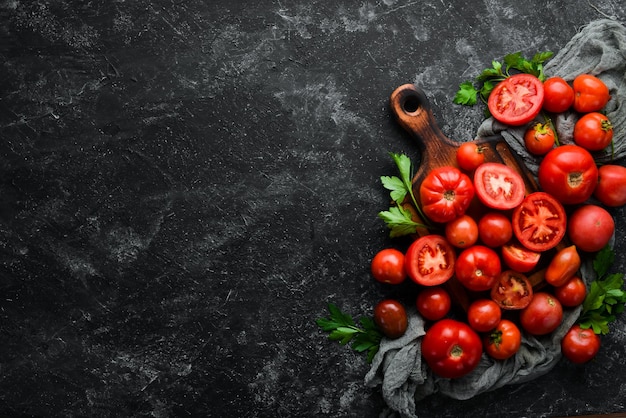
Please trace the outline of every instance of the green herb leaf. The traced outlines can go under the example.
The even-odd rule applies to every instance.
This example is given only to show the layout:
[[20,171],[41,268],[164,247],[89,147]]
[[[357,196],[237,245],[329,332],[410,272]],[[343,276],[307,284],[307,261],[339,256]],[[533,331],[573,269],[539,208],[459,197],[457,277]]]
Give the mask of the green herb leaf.
[[390,196],[393,201],[398,203],[402,203],[406,197],[407,191],[405,186],[401,179],[395,176],[381,176],[380,178],[383,185],[386,189],[391,191]]
[[408,211],[399,206],[391,206],[388,211],[382,211],[377,214],[387,225],[390,230],[390,237],[392,238],[416,233],[418,228],[425,227],[425,225],[415,222]]
[[455,104],[466,105],[471,106],[476,104],[477,100],[477,96],[478,92],[471,81],[467,81],[460,84],[459,89],[456,94],[453,101]]

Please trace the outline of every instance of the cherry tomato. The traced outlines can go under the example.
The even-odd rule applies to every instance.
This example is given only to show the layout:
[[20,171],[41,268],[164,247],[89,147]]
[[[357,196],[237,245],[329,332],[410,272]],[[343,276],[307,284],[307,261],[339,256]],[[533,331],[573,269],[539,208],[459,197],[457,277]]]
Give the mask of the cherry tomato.
[[501,273],[496,283],[492,289],[490,294],[491,298],[499,305],[501,309],[510,310],[516,310],[523,309],[528,306],[533,298],[533,291],[531,283],[524,274],[512,270],[508,270]]
[[601,345],[600,337],[594,333],[592,329],[582,329],[579,324],[574,324],[561,341],[561,350],[563,354],[567,359],[576,364],[583,364],[593,359],[597,354]]
[[405,256],[401,251],[392,248],[388,248],[380,251],[375,255],[371,262],[371,272],[374,278],[381,283],[392,284],[400,284],[406,279],[407,275],[405,269]]
[[521,73],[509,77],[497,84],[491,92],[488,99],[488,108],[492,116],[497,120],[505,124],[516,126],[523,125],[533,120],[538,114],[542,108],[544,96],[544,88],[542,82],[536,77],[529,74]]
[[626,167],[618,165],[607,164],[598,168],[598,182],[593,194],[603,205],[611,207],[618,207],[626,204]]
[[493,358],[500,360],[504,360],[509,358],[516,354],[521,346],[521,332],[515,323],[507,319],[503,319],[498,324],[495,329],[485,336],[484,341],[484,348],[486,353]]
[[457,258],[455,265],[455,270],[456,276],[460,283],[467,288],[473,291],[484,291],[492,288],[501,273],[501,263],[498,255],[493,249],[480,245],[475,245],[462,251]]
[[452,247],[443,236],[431,234],[419,238],[410,245],[405,256],[405,268],[410,278],[415,282],[421,285],[428,286],[433,286],[441,284],[451,278],[454,273],[455,257],[455,253]]
[[377,304],[374,309],[374,321],[386,337],[393,339],[401,337],[406,331],[408,324],[408,318],[404,306],[396,300],[392,299],[385,299]]
[[598,78],[589,74],[581,74],[574,79],[573,84],[573,88],[575,95],[573,107],[578,113],[587,113],[601,110],[608,102],[610,98],[610,93],[608,87]]
[[497,326],[501,319],[502,313],[500,306],[494,301],[490,299],[477,299],[470,304],[467,311],[467,315],[468,323],[472,328],[478,332],[487,332],[492,330]]
[[501,256],[504,262],[509,268],[521,273],[526,273],[535,268],[539,261],[541,256],[541,253],[529,250],[516,241],[512,241],[502,246]]
[[525,148],[531,153],[535,155],[544,155],[554,147],[555,141],[555,134],[550,124],[546,123],[545,124],[537,123],[526,130],[524,137]]
[[481,165],[477,168],[474,174],[474,183],[476,194],[481,202],[490,208],[505,210],[514,208],[520,204],[524,197],[525,193],[525,185],[523,180],[519,173],[502,163],[488,162]]
[[607,210],[599,206],[590,204],[582,206],[575,210],[571,215],[568,224],[568,234],[573,244],[583,251],[592,252],[600,251],[609,241],[613,235],[615,228],[615,224],[612,216]]
[[544,96],[543,109],[549,112],[556,113],[561,113],[566,111],[573,105],[575,96],[574,90],[567,82],[567,81],[560,77],[550,77],[544,81]]
[[458,248],[466,248],[476,243],[479,235],[477,222],[470,216],[465,214],[447,223],[445,227],[445,236],[449,243]]
[[592,155],[585,149],[577,145],[570,144],[557,147],[546,154],[539,166],[538,173],[539,182],[542,189],[553,196],[563,204],[578,204],[584,202],[591,196],[598,181],[598,170]]
[[416,301],[416,306],[419,313],[425,318],[433,321],[441,319],[450,311],[451,305],[451,299],[449,293],[441,287],[436,286],[423,289],[418,295]]
[[492,248],[499,247],[510,241],[513,235],[512,226],[511,222],[507,216],[499,212],[489,212],[482,216],[478,223],[478,228],[480,240],[487,246]]
[[443,223],[448,222],[465,213],[474,195],[474,187],[470,178],[458,169],[451,166],[444,166],[433,170],[425,177],[420,186],[419,192],[423,212],[430,219],[435,222]]
[[513,232],[516,237],[522,245],[532,251],[540,252],[548,250],[556,246],[565,235],[567,223],[566,214],[564,208],[555,198],[548,194],[543,192],[535,192],[528,195],[520,205],[513,212],[512,218]]
[[485,156],[483,152],[483,147],[475,143],[471,142],[465,142],[460,145],[457,150],[456,155],[457,162],[459,166],[462,170],[471,171],[475,169],[485,161]]
[[436,375],[446,378],[459,378],[471,372],[479,364],[482,353],[482,343],[480,337],[470,326],[465,323],[451,319],[442,319],[431,326],[426,332],[421,343],[422,355],[426,363]]
[[597,112],[592,112],[584,115],[575,123],[573,134],[573,138],[576,144],[590,151],[598,151],[607,147],[613,141],[613,127],[608,117],[601,113]]
[[519,317],[522,328],[532,335],[544,335],[552,332],[561,324],[563,316],[563,309],[561,304],[556,297],[546,292],[536,292],[529,305],[521,311]]
[[583,303],[587,293],[586,285],[580,277],[574,276],[562,285],[554,289],[555,297],[560,301],[563,306],[570,307],[576,307]]
[[581,259],[574,244],[559,250],[550,262],[546,270],[544,279],[549,284],[556,287],[561,286],[576,274],[581,265]]

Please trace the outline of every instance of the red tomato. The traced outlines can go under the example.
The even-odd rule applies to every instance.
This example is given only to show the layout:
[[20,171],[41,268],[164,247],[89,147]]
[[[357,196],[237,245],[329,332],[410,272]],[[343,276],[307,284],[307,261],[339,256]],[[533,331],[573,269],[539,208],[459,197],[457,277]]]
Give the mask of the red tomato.
[[561,324],[563,316],[563,311],[562,306],[556,297],[546,292],[536,292],[529,305],[520,312],[520,323],[523,329],[533,335],[544,335],[552,332]]
[[548,250],[556,246],[565,235],[567,223],[565,211],[563,207],[555,198],[548,194],[543,192],[535,192],[528,195],[524,200],[514,211],[512,217],[513,233],[522,245],[532,251],[540,252]]
[[607,164],[598,168],[598,181],[593,195],[603,204],[610,207],[618,207],[626,204],[626,167],[618,165]]
[[475,245],[462,251],[459,255],[455,263],[455,270],[456,276],[460,283],[467,288],[473,291],[483,291],[491,289],[497,280],[501,272],[501,263],[498,255],[493,249],[480,245]]
[[600,348],[601,342],[600,337],[594,333],[592,329],[583,329],[577,324],[571,328],[561,341],[561,350],[563,354],[567,359],[576,364],[582,364],[588,362],[596,356]]
[[605,209],[596,205],[585,205],[575,210],[571,215],[568,224],[568,234],[573,244],[583,251],[592,252],[600,251],[609,241],[613,235],[615,229],[615,225],[612,215]]
[[563,204],[578,204],[584,202],[591,196],[598,181],[598,170],[592,155],[582,147],[573,144],[560,146],[552,150],[545,156],[540,164],[538,171],[539,182],[542,189],[553,196]]
[[512,226],[511,222],[507,216],[499,212],[489,212],[482,216],[478,223],[478,228],[480,240],[487,246],[492,248],[499,247],[510,241],[513,235]]
[[408,324],[408,320],[405,308],[400,302],[392,299],[386,299],[377,304],[374,309],[374,321],[386,337],[393,339],[401,337],[406,331]]
[[444,223],[452,220],[465,213],[474,195],[474,187],[470,178],[455,167],[449,166],[443,166],[435,169],[428,173],[422,182],[419,190],[422,210],[427,217],[435,222]]
[[504,164],[491,162],[481,164],[474,173],[474,184],[476,193],[481,202],[485,205],[491,208],[504,210],[514,208],[520,204],[524,197],[525,193],[525,184],[520,174]]
[[405,269],[405,256],[401,251],[392,248],[388,248],[380,251],[375,255],[371,262],[371,272],[374,278],[381,283],[392,284],[400,284],[406,279],[407,275]]
[[505,360],[515,355],[521,346],[521,333],[518,327],[512,321],[505,319],[500,321],[495,329],[485,336],[484,343],[485,352],[492,357],[499,360]]
[[471,372],[479,364],[482,353],[482,342],[477,333],[465,323],[450,319],[442,319],[431,326],[426,332],[421,342],[422,356],[427,364],[435,374],[445,378],[459,378]]
[[574,90],[567,82],[567,81],[560,77],[550,77],[544,81],[544,98],[543,109],[549,112],[556,113],[561,113],[566,111],[573,105],[575,96]]
[[487,332],[492,330],[497,326],[501,319],[502,313],[500,306],[494,301],[490,299],[477,299],[470,304],[467,311],[467,315],[468,323],[472,328],[478,332]]
[[490,294],[491,298],[499,305],[501,309],[510,310],[516,310],[523,309],[528,306],[533,298],[533,291],[531,283],[526,276],[521,273],[510,270],[502,272],[496,283],[493,287]]
[[445,227],[445,236],[449,243],[458,248],[466,248],[476,243],[479,235],[477,222],[473,218],[465,214],[447,223]]
[[433,321],[441,319],[450,311],[451,305],[451,299],[449,293],[441,287],[437,286],[423,289],[418,295],[416,301],[416,307],[420,314],[425,318]]
[[516,126],[523,125],[534,119],[538,114],[542,108],[544,96],[544,89],[543,85],[539,79],[532,75],[521,73],[509,77],[497,84],[491,92],[488,99],[488,108],[492,116],[497,120],[505,124]]
[[431,234],[419,238],[410,245],[405,256],[405,268],[410,278],[415,282],[421,285],[428,286],[433,286],[441,284],[451,278],[454,273],[455,257],[455,253],[453,249],[443,236]]
[[529,152],[535,155],[543,155],[550,151],[554,147],[555,141],[555,134],[550,124],[546,123],[545,124],[537,123],[526,130],[524,137],[524,142],[526,147]]
[[580,277],[574,276],[562,285],[554,289],[554,293],[556,297],[561,303],[563,306],[570,307],[576,307],[583,303],[587,293],[586,285]]
[[521,273],[526,273],[532,270],[538,263],[540,259],[541,253],[529,250],[517,242],[513,241],[506,244],[502,247],[502,258],[504,262],[509,268]]
[[459,166],[462,170],[471,171],[476,168],[485,161],[485,156],[483,152],[483,147],[472,142],[465,142],[460,145],[457,150],[456,155],[457,162]]
[[608,102],[610,98],[610,93],[608,87],[598,78],[589,74],[581,74],[574,79],[573,84],[573,88],[575,95],[573,107],[578,113],[587,113],[601,110]]
[[575,124],[573,134],[573,138],[576,144],[590,151],[598,151],[607,147],[613,141],[613,127],[608,117],[598,112],[584,114]]
[[559,250],[550,262],[545,272],[545,281],[549,284],[556,287],[563,285],[577,272],[581,265],[581,259],[576,249],[576,245],[572,245]]

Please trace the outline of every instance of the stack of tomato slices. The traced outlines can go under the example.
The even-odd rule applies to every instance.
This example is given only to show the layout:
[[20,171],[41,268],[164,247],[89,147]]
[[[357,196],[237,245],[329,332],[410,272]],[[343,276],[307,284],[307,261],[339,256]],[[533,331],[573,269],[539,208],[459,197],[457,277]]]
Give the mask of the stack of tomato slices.
[[[615,207],[626,204],[626,168],[616,165],[597,166],[592,153],[601,145],[608,146],[605,138],[590,140],[606,133],[607,123],[585,126],[587,139],[562,146],[552,138],[538,171],[540,191],[528,191],[519,173],[503,163],[485,161],[480,146],[472,142],[461,145],[457,153],[457,166],[444,166],[430,172],[418,187],[422,214],[434,225],[427,234],[415,238],[404,252],[394,248],[383,249],[371,260],[372,275],[380,282],[397,286],[409,277],[418,287],[416,308],[427,322],[427,331],[422,341],[422,356],[434,373],[447,378],[458,378],[472,371],[477,365],[483,352],[500,361],[511,357],[520,349],[522,332],[538,336],[550,334],[562,323],[563,309],[581,305],[587,293],[585,282],[579,277],[580,258],[602,249],[613,235],[615,226],[612,216],[603,206]],[[577,77],[571,86],[562,79],[552,78],[544,83],[526,73],[508,78],[496,86],[489,99],[489,108],[495,118],[506,124],[519,126],[526,124],[529,132],[538,128],[535,122],[538,112],[557,113],[573,109],[583,121],[586,115],[599,113],[609,99],[608,90],[598,78],[587,74]],[[599,337],[590,330],[573,329],[563,340],[562,353],[573,362],[585,362],[594,357],[599,348]],[[374,319],[388,337],[398,338],[406,322],[404,310],[390,309],[394,314],[393,320],[375,315]],[[382,312],[381,306],[393,307],[399,304],[398,300],[386,299],[379,304],[376,312]],[[531,143],[530,152],[537,153],[536,144]],[[588,126],[598,126],[595,136]],[[593,195],[600,203],[589,203]]]

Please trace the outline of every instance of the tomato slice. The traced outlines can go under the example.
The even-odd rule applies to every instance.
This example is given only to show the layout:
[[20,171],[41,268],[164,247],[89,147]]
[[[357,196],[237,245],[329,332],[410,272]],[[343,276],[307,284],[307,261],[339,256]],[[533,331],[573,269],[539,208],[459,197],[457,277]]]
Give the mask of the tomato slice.
[[519,243],[514,241],[512,241],[502,246],[502,258],[504,262],[509,268],[521,273],[526,273],[532,270],[538,263],[540,259],[541,253],[529,250]]
[[517,74],[507,78],[496,85],[490,94],[488,100],[488,107],[493,117],[504,124],[516,126],[523,125],[533,120],[539,113],[543,105],[544,95],[544,90],[543,83],[535,76],[528,74]]
[[533,298],[533,291],[532,286],[529,280],[524,274],[512,270],[508,270],[501,273],[496,283],[491,290],[491,297],[502,309],[511,310],[517,310],[522,309],[528,306]]
[[512,220],[514,234],[521,244],[525,247],[530,250],[539,252],[548,250],[555,247],[565,235],[567,222],[565,210],[561,203],[548,193],[542,192],[535,192],[528,195],[518,207],[513,211]]
[[419,238],[410,245],[405,256],[405,265],[407,273],[412,280],[420,285],[431,286],[442,284],[451,278],[454,272],[455,258],[455,253],[452,247],[443,236],[431,234]]
[[501,210],[512,209],[518,206],[523,200],[526,193],[524,182],[520,174],[505,164],[492,162],[480,164],[474,174],[474,182],[475,192],[481,202],[488,207]]

